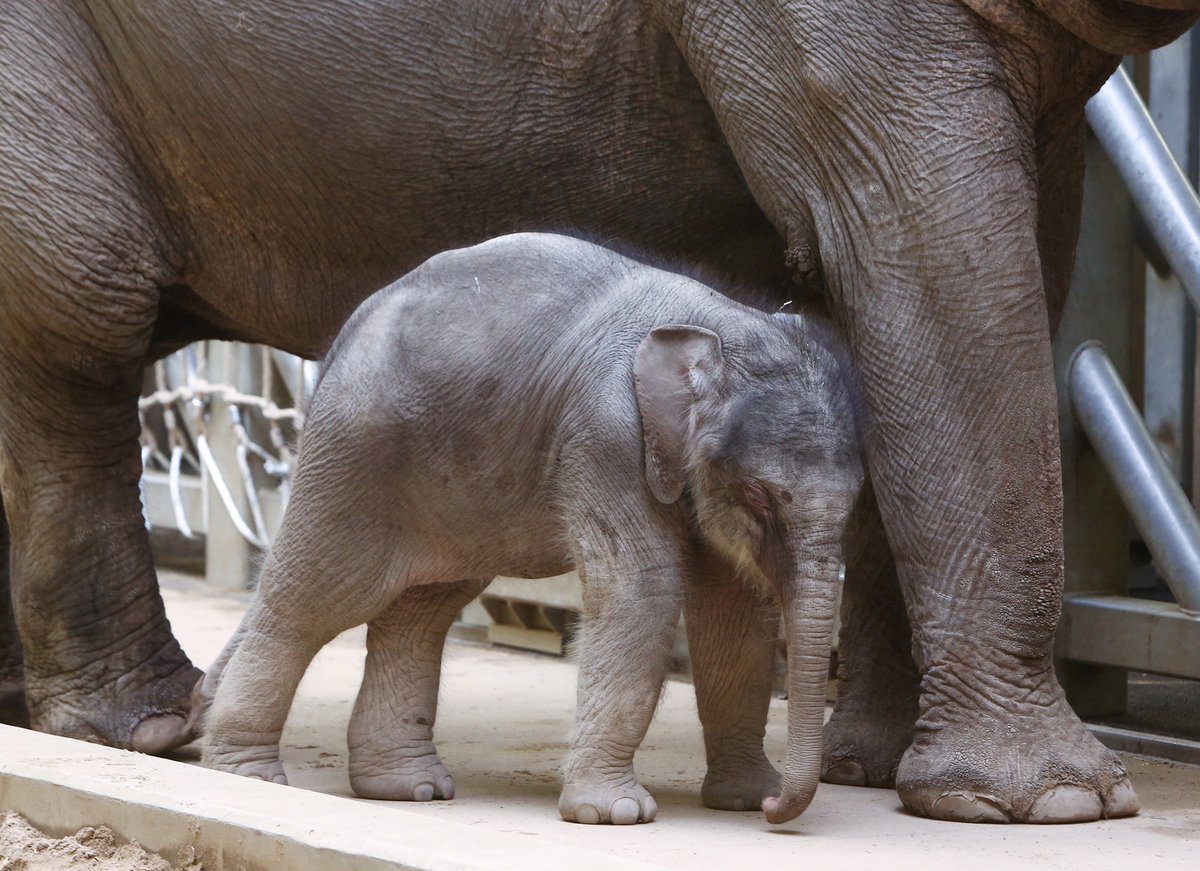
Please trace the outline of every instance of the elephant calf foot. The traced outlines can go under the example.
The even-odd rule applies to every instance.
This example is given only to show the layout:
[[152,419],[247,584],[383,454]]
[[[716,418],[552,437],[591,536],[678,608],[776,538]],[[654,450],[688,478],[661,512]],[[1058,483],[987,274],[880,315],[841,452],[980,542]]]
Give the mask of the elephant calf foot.
[[657,805],[650,793],[638,783],[631,770],[611,779],[590,773],[569,778],[562,791],[559,801],[559,813],[565,821],[586,824],[602,824],[627,825],[652,822],[657,812]]
[[894,788],[899,763],[913,736],[913,717],[866,716],[856,712],[835,710],[824,730],[821,780],[834,784],[880,788]]
[[760,811],[763,799],[769,796],[780,796],[781,774],[763,757],[756,760],[739,762],[735,760],[709,765],[701,792],[702,803],[708,808],[731,811]]
[[[897,775],[898,794],[906,808],[913,813],[937,819],[968,822],[1068,823],[1129,816],[1138,812],[1138,800],[1121,760],[1094,738],[1062,700],[1036,714],[1000,722],[991,717],[972,722],[939,723],[937,728],[918,727],[916,740],[903,757]],[[926,713],[926,721],[936,720],[937,709]]]
[[361,760],[360,754],[351,749],[350,778],[352,790],[361,798],[387,800],[428,802],[436,799],[449,800],[454,799],[454,784],[450,772],[437,755],[433,744],[429,743],[423,751],[405,750],[404,755],[388,754],[384,759],[377,756],[368,761]]
[[206,768],[282,785],[287,785],[288,781],[278,754],[278,746],[234,747],[218,747],[210,745],[205,751],[203,762]]

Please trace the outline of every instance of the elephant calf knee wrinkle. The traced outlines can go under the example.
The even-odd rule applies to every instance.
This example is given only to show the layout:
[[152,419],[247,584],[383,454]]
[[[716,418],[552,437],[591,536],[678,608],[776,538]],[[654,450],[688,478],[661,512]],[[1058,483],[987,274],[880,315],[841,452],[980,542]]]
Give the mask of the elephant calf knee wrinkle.
[[[253,604],[202,692],[213,698],[206,761],[221,769],[279,781],[280,760],[276,743],[297,685],[321,640],[363,622],[369,625],[367,667],[350,726],[350,783],[361,796],[409,800],[453,797],[453,782],[430,740],[444,637],[457,611],[498,574],[536,579],[576,567],[585,578],[577,722],[565,768],[560,813],[568,821],[627,823],[652,821],[657,806],[633,773],[632,760],[653,715],[670,659],[672,637],[685,596],[692,637],[736,654],[697,657],[698,694],[712,777],[703,796],[716,807],[755,809],[767,799],[772,821],[791,819],[810,801],[819,773],[824,692],[844,527],[861,485],[861,413],[844,352],[829,326],[799,315],[762,312],[736,303],[697,281],[634,261],[591,243],[549,234],[516,234],[435,257],[362,303],[335,341],[309,410],[291,502]],[[773,623],[744,605],[748,586],[772,591],[783,609],[791,650],[788,766],[781,779],[760,754],[770,680]],[[728,620],[727,608],[753,620]]]

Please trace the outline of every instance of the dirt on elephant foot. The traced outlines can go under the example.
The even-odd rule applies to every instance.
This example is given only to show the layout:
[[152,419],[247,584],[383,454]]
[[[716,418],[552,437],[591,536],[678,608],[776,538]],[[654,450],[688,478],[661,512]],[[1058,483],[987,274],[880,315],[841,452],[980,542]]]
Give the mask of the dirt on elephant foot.
[[71,869],[89,869],[103,871],[201,871],[200,863],[184,859],[178,866],[157,855],[148,852],[135,841],[122,844],[110,829],[104,826],[83,828],[74,835],[58,839],[49,838],[15,813],[0,814],[0,867],[6,871],[67,871]]
[[919,729],[912,747],[906,752],[897,772],[897,789],[904,806],[911,812],[931,818],[962,822],[1069,823],[1130,816],[1138,812],[1138,799],[1121,760],[1097,741],[1063,703],[1053,716],[1049,709],[1039,718],[1020,718],[1003,724],[987,719],[970,724],[944,724],[938,729]]
[[702,803],[708,808],[731,811],[760,811],[764,799],[770,796],[778,797],[780,793],[781,774],[764,758],[755,763],[730,764],[722,766],[709,766],[701,791]]

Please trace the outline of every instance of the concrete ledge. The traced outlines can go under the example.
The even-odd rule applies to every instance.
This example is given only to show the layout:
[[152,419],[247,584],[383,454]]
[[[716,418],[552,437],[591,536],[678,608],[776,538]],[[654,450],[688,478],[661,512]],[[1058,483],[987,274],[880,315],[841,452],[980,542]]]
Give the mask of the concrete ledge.
[[1189,614],[1173,604],[1105,594],[1076,594],[1064,596],[1062,620],[1059,629],[1059,653],[1067,659],[1097,665],[1104,665],[1200,680],[1200,616]]
[[106,824],[122,838],[137,840],[143,847],[174,862],[182,858],[201,861],[206,871],[272,871],[292,869],[340,871],[510,869],[557,871],[564,869],[649,869],[651,865],[522,836],[492,832],[407,811],[401,806],[382,806],[237,777],[181,763],[0,725],[0,811],[15,810],[52,837],[72,834],[81,827]]

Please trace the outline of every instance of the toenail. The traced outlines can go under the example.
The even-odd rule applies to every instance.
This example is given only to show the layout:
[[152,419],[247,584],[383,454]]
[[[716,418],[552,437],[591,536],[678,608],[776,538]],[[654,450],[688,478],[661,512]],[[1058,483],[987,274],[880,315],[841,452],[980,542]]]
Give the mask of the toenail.
[[1102,814],[1102,803],[1100,797],[1091,789],[1079,786],[1065,785],[1052,788],[1037,799],[1031,807],[1028,816],[1029,823],[1054,823],[1091,821],[1099,819]]
[[930,804],[930,816],[941,819],[964,822],[1006,823],[1010,821],[1008,815],[992,797],[965,792],[945,792]]
[[610,819],[613,825],[631,825],[637,823],[640,815],[640,807],[637,801],[631,798],[625,797],[615,800],[610,809]]
[[842,785],[857,786],[867,786],[867,777],[864,769],[860,763],[852,759],[844,759],[831,764],[826,771],[823,779],[829,782]]
[[1128,780],[1121,780],[1112,790],[1104,806],[1105,815],[1110,818],[1116,818],[1134,815],[1139,811],[1140,803],[1135,791],[1131,784]]

